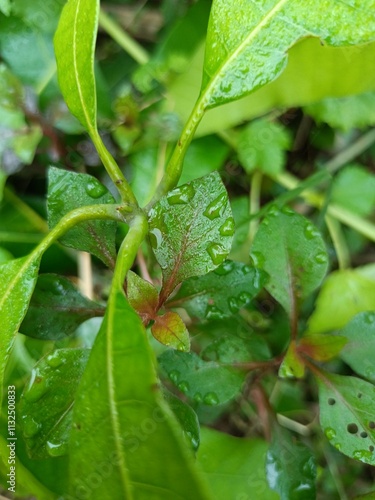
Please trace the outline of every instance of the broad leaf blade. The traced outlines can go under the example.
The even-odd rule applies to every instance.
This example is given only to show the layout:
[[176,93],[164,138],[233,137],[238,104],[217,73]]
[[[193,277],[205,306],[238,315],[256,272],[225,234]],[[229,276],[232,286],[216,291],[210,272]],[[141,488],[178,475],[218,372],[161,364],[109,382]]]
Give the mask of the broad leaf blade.
[[29,308],[20,328],[21,333],[31,337],[46,340],[58,340],[73,334],[80,324],[90,318],[104,315],[104,308],[98,304],[81,295],[77,288],[66,277],[50,274],[39,275],[33,295],[32,295]]
[[150,239],[153,250],[158,262],[162,268],[164,281],[161,301],[165,300],[177,285],[182,281],[192,276],[203,275],[219,266],[227,256],[230,250],[234,231],[234,222],[230,208],[227,193],[218,173],[216,172],[181,186],[171,191],[157,203],[150,213],[149,225],[150,229]]
[[86,349],[58,349],[38,362],[32,372],[31,377],[22,395],[19,407],[22,429],[30,457],[39,459],[62,456],[68,452],[68,443],[71,429],[74,401],[77,388],[87,363],[90,351]]
[[96,0],[69,0],[63,9],[54,39],[54,44],[60,89],[71,112],[89,132],[96,131],[96,90],[94,72],[94,56],[100,1]]
[[324,242],[319,232],[309,220],[285,207],[281,211],[274,206],[261,224],[255,237],[250,256],[257,267],[266,271],[270,275],[266,288],[269,292],[284,308],[291,318],[296,314],[298,302],[304,299],[317,288],[325,276],[328,265],[328,257]]
[[[76,497],[83,487],[102,500],[117,498],[157,498],[161,496],[169,500],[185,496],[187,490],[194,498],[201,499],[209,498],[188,454],[179,427],[163,401],[153,364],[153,358],[141,320],[128,304],[124,295],[119,291],[111,294],[106,316],[95,343],[77,395],[74,413],[74,421],[71,439],[71,494]],[[82,479],[98,473],[99,465],[103,472],[95,490]]]
[[324,373],[320,373],[317,379],[319,386],[320,418],[320,425],[331,444],[344,454],[368,464],[375,465],[375,405],[374,396],[375,388],[372,384],[357,378]]
[[130,270],[127,275],[127,297],[130,304],[140,316],[145,325],[148,323],[150,319],[153,319],[157,311],[159,299],[158,291],[156,289],[152,284],[144,280],[135,273]]
[[183,307],[191,317],[196,317],[202,319],[220,319],[234,315],[243,307],[247,305],[259,292],[265,284],[267,280],[267,276],[265,272],[244,264],[230,261],[226,261],[214,271],[202,276],[190,278],[184,282],[177,293],[168,304],[169,307]]
[[[375,2],[371,0],[351,5],[341,2],[321,0],[295,2],[288,0],[256,1],[238,0],[231,2],[224,0],[215,0],[211,12],[208,29],[202,88],[202,93],[206,107],[211,107],[240,98],[276,78],[286,66],[288,49],[300,39],[309,36],[317,36],[330,45],[338,46],[365,43],[375,39],[375,24],[374,19],[369,20],[368,11],[375,7]],[[318,13],[329,8],[330,16],[320,16]]]
[[152,336],[164,345],[172,347],[181,351],[190,351],[190,340],[189,333],[181,317],[175,312],[169,311],[161,316],[157,316],[154,323],[151,328]]
[[[48,221],[51,228],[55,226],[65,214],[78,207],[99,204],[114,203],[114,199],[105,186],[100,183],[97,179],[87,174],[79,174],[52,167],[49,171],[48,182]],[[81,223],[66,233],[60,240],[65,245],[82,251],[86,251],[101,259],[108,267],[114,267],[116,255],[115,243],[116,223],[111,221],[93,220]]]
[[33,255],[15,260],[13,260],[0,266],[0,312],[1,324],[0,347],[0,404],[2,400],[2,395],[5,369],[14,341],[15,336],[26,313],[30,298],[36,283],[40,260],[40,255]]

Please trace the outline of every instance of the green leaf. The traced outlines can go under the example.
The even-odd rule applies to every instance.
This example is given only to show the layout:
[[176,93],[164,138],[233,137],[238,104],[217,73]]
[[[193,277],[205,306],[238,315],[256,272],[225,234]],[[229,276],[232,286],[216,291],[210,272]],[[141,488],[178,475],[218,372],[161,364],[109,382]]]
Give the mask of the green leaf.
[[281,378],[302,378],[305,373],[305,365],[303,361],[300,357],[297,349],[296,342],[292,340],[285,355],[282,363],[279,369],[278,376]]
[[171,409],[182,428],[183,434],[192,447],[194,451],[198,450],[200,442],[200,428],[198,418],[194,410],[186,403],[182,401],[177,397],[166,389],[163,387],[163,396]]
[[190,278],[184,282],[178,292],[168,303],[168,307],[183,307],[191,317],[196,317],[202,319],[220,319],[236,314],[243,307],[248,304],[259,292],[265,284],[267,280],[267,276],[265,272],[244,264],[230,261],[226,261],[214,271],[203,276]]
[[0,0],[0,10],[4,15],[9,16],[11,11],[11,4],[10,0]]
[[348,131],[353,128],[363,128],[375,124],[375,92],[368,92],[363,94],[339,98],[333,98],[329,97],[319,102],[307,106],[304,110],[308,115],[312,116],[317,123],[326,123],[331,127]]
[[272,207],[268,214],[262,222],[255,237],[250,256],[255,266],[266,271],[270,277],[266,287],[269,292],[284,308],[290,317],[294,317],[298,308],[298,303],[310,295],[319,285],[325,276],[328,265],[328,257],[324,242],[318,230],[309,220],[285,207],[281,211],[276,207]]
[[222,366],[221,363],[204,361],[196,353],[186,353],[170,350],[168,350],[159,357],[159,364],[172,382],[183,393],[196,402],[211,406],[222,404],[232,399],[240,393],[245,374],[233,370]]
[[[299,42],[289,50],[288,64],[284,72],[277,79],[242,99],[211,110],[205,115],[197,131],[198,136],[210,134],[231,128],[248,120],[265,115],[276,107],[283,108],[297,107],[318,101],[328,96],[333,97],[340,97],[375,90],[375,75],[371,72],[364,72],[362,68],[371,67],[375,54],[375,43],[352,47],[338,48],[322,46],[318,39],[308,38]],[[204,43],[192,60],[188,70],[179,77],[169,86],[168,101],[168,110],[172,109],[180,115],[183,120],[187,119],[200,92],[200,78],[204,55]]]
[[189,333],[182,319],[177,313],[169,311],[163,315],[155,317],[155,321],[151,328],[152,335],[162,344],[172,347],[181,351],[190,351],[190,340]]
[[286,160],[286,151],[292,146],[289,130],[280,124],[271,122],[264,119],[260,119],[251,123],[242,130],[239,138],[238,147],[238,153],[239,159],[246,172],[250,173],[257,169],[269,175],[275,175],[281,172],[284,167]]
[[159,294],[155,287],[150,283],[139,277],[136,273],[129,271],[127,275],[127,296],[129,303],[141,318],[144,324],[148,324],[149,321],[155,317],[157,311],[159,300]]
[[347,456],[375,466],[375,403],[374,398],[375,386],[358,378],[331,374],[322,371],[316,376],[319,384],[320,424],[330,443]]
[[58,79],[62,93],[70,111],[90,133],[96,132],[96,89],[94,71],[94,57],[99,11],[99,0],[69,0],[63,9],[54,39],[54,45],[57,64]]
[[76,391],[86,366],[90,351],[86,349],[59,349],[40,360],[35,367],[21,397],[19,408],[19,413],[21,417],[21,426],[30,457],[36,459],[61,456],[68,453],[68,444],[72,422],[73,409]]
[[359,270],[351,270],[347,269],[333,272],[326,279],[320,291],[315,305],[315,309],[308,321],[308,333],[322,333],[342,328],[357,314],[361,312],[375,310],[375,280],[370,279],[360,274]]
[[341,358],[357,373],[375,383],[375,367],[373,362],[375,354],[375,316],[374,312],[362,312],[353,318],[340,333],[340,334],[348,339],[348,343],[346,344],[341,352]]
[[20,327],[20,331],[27,336],[44,340],[58,340],[73,334],[79,325],[90,318],[104,315],[104,308],[98,304],[81,295],[75,286],[67,278],[52,274],[39,275],[30,303],[27,313]]
[[[114,199],[105,186],[100,183],[97,179],[87,174],[80,174],[53,167],[50,167],[48,178],[48,220],[50,228],[54,227],[65,214],[78,207],[99,204],[114,203]],[[115,241],[116,223],[111,221],[94,220],[79,224],[64,235],[60,240],[65,245],[82,251],[86,251],[101,259],[108,267],[113,267],[116,256]]]
[[171,191],[156,204],[150,212],[149,224],[151,244],[157,260],[163,271],[163,288],[160,302],[162,303],[180,282],[192,276],[203,275],[219,266],[225,259],[229,253],[234,232],[234,223],[229,204],[227,193],[218,173],[213,173],[179,187]]
[[13,346],[14,340],[25,314],[36,282],[41,256],[33,254],[23,258],[13,260],[0,266],[0,313],[1,323],[0,348],[0,408],[2,400],[5,369]]
[[[193,497],[199,499],[210,498],[196,470],[181,435],[181,430],[163,400],[153,365],[153,357],[144,329],[138,316],[128,304],[123,292],[112,292],[104,321],[96,340],[76,398],[73,426],[70,445],[71,493],[74,497],[84,494],[105,500],[116,498],[157,498],[161,496],[169,500],[185,496],[187,491]],[[95,481],[95,490],[90,478],[92,474],[99,475],[100,481]]]
[[269,486],[280,495],[280,500],[310,500],[316,497],[316,480],[317,472],[314,457],[310,449],[300,441],[296,441],[289,432],[276,424],[273,428],[272,442],[266,456],[266,473]]
[[307,335],[302,338],[298,345],[298,351],[303,353],[315,360],[324,362],[336,357],[337,357],[347,343],[345,336],[324,334],[325,335]]
[[[317,36],[328,44],[334,46],[359,44],[369,42],[375,39],[375,22],[368,17],[368,9],[373,9],[375,5],[374,0],[355,1],[354,5],[334,1],[318,0],[311,2],[298,3],[287,0],[276,0],[259,2],[243,0],[232,2],[225,0],[215,0],[211,10],[207,38],[203,78],[201,90],[204,99],[205,107],[213,107],[239,98],[275,79],[285,68],[287,61],[287,50],[300,39],[309,36]],[[329,9],[330,16],[321,16],[317,13]]]
[[357,214],[363,216],[368,216],[375,212],[375,175],[368,171],[362,165],[354,164],[344,168],[335,178],[332,185],[331,198],[332,202],[336,203]]
[[249,499],[276,500],[279,496],[270,490],[267,483],[264,464],[268,443],[259,439],[242,439],[225,434],[212,429],[201,428],[201,445],[197,457],[199,466],[209,482],[216,500],[241,499]]

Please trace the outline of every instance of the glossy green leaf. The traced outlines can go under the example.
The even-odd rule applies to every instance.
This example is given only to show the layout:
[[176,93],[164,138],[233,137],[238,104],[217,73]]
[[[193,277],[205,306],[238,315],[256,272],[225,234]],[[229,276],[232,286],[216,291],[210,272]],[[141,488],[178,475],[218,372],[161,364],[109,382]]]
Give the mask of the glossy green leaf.
[[196,353],[184,353],[172,350],[168,350],[159,357],[159,364],[172,382],[180,391],[196,402],[211,406],[225,403],[240,393],[242,384],[244,380],[245,375],[238,371],[222,366],[221,363],[206,361],[202,360]]
[[[364,72],[363,68],[371,67],[375,54],[375,43],[351,47],[337,48],[322,46],[318,39],[308,38],[299,42],[289,50],[288,64],[284,72],[277,79],[242,99],[208,111],[204,117],[197,131],[198,136],[222,131],[240,124],[247,120],[262,116],[276,107],[288,108],[309,104],[328,97],[340,97],[375,90],[375,75],[371,72]],[[168,109],[173,109],[186,121],[200,92],[200,78],[204,55],[204,44],[194,57],[188,70],[179,77],[169,86],[168,101]]]
[[37,278],[40,261],[40,255],[32,255],[26,257],[10,261],[0,266],[0,313],[1,323],[0,348],[0,404],[2,400],[4,376],[5,370],[14,342],[15,336],[26,313],[27,309]]
[[323,284],[316,301],[315,309],[308,321],[308,333],[321,333],[343,328],[355,315],[361,312],[375,310],[375,280],[373,280],[361,275],[360,271],[347,269],[333,272],[327,278]]
[[138,276],[135,272],[129,271],[127,275],[127,297],[130,304],[140,316],[144,324],[148,324],[149,320],[154,318],[157,311],[159,300],[158,292],[152,284]]
[[329,97],[319,102],[310,105],[305,108],[305,112],[314,118],[317,123],[328,123],[332,128],[336,128],[348,131],[353,128],[363,128],[375,124],[375,92],[368,92],[363,94],[339,98],[333,98]]
[[375,175],[367,170],[362,165],[354,164],[344,168],[335,178],[332,185],[331,198],[332,202],[342,206],[356,214],[366,216],[375,213]]
[[163,270],[163,286],[161,303],[163,302],[180,282],[192,276],[203,275],[219,266],[225,259],[229,253],[234,232],[234,224],[226,190],[218,173],[213,173],[206,176],[176,188],[171,191],[156,204],[149,214],[150,241],[157,260]]
[[291,318],[296,314],[299,302],[305,298],[317,288],[325,276],[328,266],[328,256],[324,242],[318,230],[309,220],[285,207],[280,211],[277,207],[273,207],[260,225],[252,246],[250,256],[255,266],[260,269],[264,269],[270,276],[266,288],[269,292],[284,308]]
[[21,426],[30,457],[37,458],[59,457],[68,453],[68,444],[71,428],[75,396],[80,380],[85,369],[90,352],[88,349],[58,349],[40,360],[35,367],[21,397],[19,408],[19,412],[21,419]]
[[258,169],[266,174],[275,175],[281,172],[284,167],[286,160],[286,152],[292,145],[291,138],[289,130],[280,124],[268,121],[264,119],[260,119],[251,123],[242,130],[239,138],[238,147],[238,156],[241,164],[248,173]]
[[90,318],[104,315],[104,308],[98,304],[81,295],[77,288],[67,278],[52,274],[39,275],[30,303],[27,313],[20,327],[21,333],[31,337],[46,340],[58,340],[73,334],[79,325]]
[[172,347],[181,351],[190,351],[190,338],[189,333],[181,317],[175,312],[169,311],[163,315],[155,317],[155,321],[151,328],[152,336],[164,345]]
[[[139,317],[128,304],[123,292],[112,292],[104,321],[95,343],[76,398],[73,427],[70,445],[71,487],[70,493],[74,497],[84,494],[89,497],[110,500],[114,498],[156,498],[160,496],[169,500],[185,496],[187,491],[196,499],[210,498],[196,470],[181,435],[181,430],[163,400],[153,365],[153,355]],[[101,479],[94,482],[90,479],[94,474]]]
[[273,428],[272,442],[266,456],[266,473],[269,486],[280,495],[280,500],[311,500],[316,498],[316,481],[317,473],[315,461],[312,452],[306,445],[299,441],[296,441],[290,433],[276,424]]
[[203,276],[190,278],[184,282],[176,294],[168,304],[169,307],[183,307],[191,317],[196,317],[202,319],[220,319],[236,314],[243,307],[248,304],[259,292],[265,284],[267,280],[267,276],[265,272],[244,264],[231,261],[226,261],[214,271]]
[[251,499],[274,500],[279,498],[277,494],[271,491],[267,483],[265,469],[265,459],[268,443],[260,439],[242,439],[225,434],[212,429],[201,428],[201,445],[197,457],[199,466],[209,482],[216,500],[241,499],[245,500]]
[[164,388],[163,389],[163,396],[177,419],[182,429],[183,434],[195,452],[198,450],[200,442],[200,428],[198,418],[194,410],[186,403]]
[[299,352],[302,352],[317,361],[325,362],[335,357],[337,357],[347,343],[347,339],[342,335],[333,335],[326,334],[322,335],[307,335],[302,338],[298,345]]
[[279,369],[278,376],[281,378],[302,378],[305,373],[305,365],[299,354],[297,350],[296,341],[292,340],[285,355],[282,363]]
[[357,378],[325,373],[321,373],[316,377],[319,384],[320,424],[330,443],[343,453],[350,457],[375,466],[375,402],[374,398],[375,386],[363,380]]
[[[76,208],[89,205],[114,203],[114,199],[105,186],[100,183],[97,179],[87,174],[80,174],[53,167],[49,168],[48,184],[48,196],[47,200],[48,210],[48,220],[50,228],[54,227],[64,215]],[[64,245],[93,254],[110,267],[114,266],[116,255],[115,243],[116,223],[111,221],[94,220],[81,223],[66,233],[60,240]]]
[[357,373],[375,383],[375,367],[374,363],[375,349],[375,312],[362,312],[353,318],[340,333],[349,340],[341,352],[341,358]]
[[[203,78],[201,91],[205,98],[205,107],[211,107],[240,98],[276,78],[285,68],[287,61],[287,50],[300,39],[309,36],[317,36],[329,45],[337,46],[359,44],[369,42],[375,39],[375,22],[369,19],[367,12],[375,6],[374,0],[356,1],[352,5],[332,0],[318,0],[295,3],[289,0],[256,1],[238,0],[231,2],[224,0],[215,0],[211,10],[207,36]],[[321,16],[317,13],[329,9],[330,16]]]
[[57,66],[59,84],[63,95],[70,111],[90,133],[96,131],[96,90],[94,72],[94,56],[100,0],[71,0],[64,6],[54,39],[54,44]]

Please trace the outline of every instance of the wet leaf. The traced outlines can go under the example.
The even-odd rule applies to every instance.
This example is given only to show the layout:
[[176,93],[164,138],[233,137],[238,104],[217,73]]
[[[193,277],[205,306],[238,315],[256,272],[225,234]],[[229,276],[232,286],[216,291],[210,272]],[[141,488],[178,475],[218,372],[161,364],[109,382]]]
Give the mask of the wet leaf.
[[276,207],[272,207],[258,229],[251,250],[250,256],[255,266],[266,271],[269,275],[269,280],[265,287],[269,292],[284,308],[290,317],[294,317],[297,312],[299,303],[313,292],[323,280],[328,268],[328,256],[324,242],[318,230],[309,220],[285,207],[281,211]]
[[196,353],[184,353],[171,350],[168,350],[159,357],[159,364],[172,382],[181,392],[185,394],[192,400],[198,403],[202,403],[209,406],[213,406],[225,403],[240,393],[245,374],[223,366],[220,363],[202,360]]
[[[375,21],[369,21],[367,10],[374,7],[374,0],[366,0],[359,5],[357,1],[355,6],[331,0],[315,0],[311,2],[296,3],[288,0],[276,0],[259,2],[243,0],[232,2],[225,0],[215,0],[211,10],[207,36],[203,78],[201,90],[206,107],[214,107],[241,97],[275,79],[285,68],[287,61],[287,50],[300,39],[309,36],[317,36],[329,45],[338,46],[365,43],[375,39]],[[318,12],[329,9],[330,16],[319,16]]]
[[90,318],[104,315],[104,308],[98,304],[81,295],[77,288],[67,278],[52,274],[39,275],[30,303],[27,313],[20,327],[20,332],[34,338],[45,340],[57,340],[73,334],[79,325]]
[[360,313],[353,318],[340,333],[349,340],[341,352],[341,358],[357,373],[375,383],[375,367],[374,363],[375,355],[375,313],[370,311]]
[[161,304],[180,282],[190,277],[205,274],[222,264],[229,253],[234,232],[234,222],[230,208],[227,193],[218,173],[216,172],[176,188],[170,192],[158,202],[150,212],[149,226],[150,230],[150,241],[157,260],[163,271],[163,289],[161,295]]
[[320,424],[326,436],[332,445],[341,452],[350,457],[375,466],[375,386],[359,378],[330,374],[326,372],[320,372],[317,376],[319,387],[320,419]]
[[[65,214],[78,207],[99,204],[114,203],[114,199],[105,186],[100,183],[97,179],[87,174],[80,174],[52,167],[49,169],[48,184],[48,220],[50,228],[54,227]],[[111,221],[94,220],[81,223],[66,233],[60,240],[65,245],[82,251],[86,251],[101,259],[108,267],[113,267],[116,256],[115,241],[116,223]]]
[[321,333],[335,330],[343,327],[357,314],[363,311],[368,311],[375,310],[375,280],[370,279],[365,276],[361,275],[360,271],[347,269],[333,272],[326,279],[320,291],[315,305],[315,309],[308,321],[308,333]]
[[20,400],[19,413],[21,420],[21,426],[30,457],[36,459],[58,457],[68,453],[68,443],[71,429],[73,409],[76,393],[80,380],[85,369],[90,352],[88,349],[58,349],[41,359],[34,368]]
[[[129,305],[122,291],[112,290],[106,315],[96,340],[76,398],[70,447],[71,493],[74,497],[85,494],[106,500],[117,498],[157,498],[162,490],[162,498],[171,499],[185,496],[187,491],[195,498],[201,500],[211,498],[195,467],[181,434],[181,429],[163,399],[154,368],[153,354],[149,345],[146,334],[139,317]],[[89,479],[91,474],[98,474],[101,479],[93,484]]]
[[303,360],[301,359],[297,350],[296,341],[292,340],[289,346],[279,370],[278,374],[280,378],[302,378],[305,373],[305,366]]
[[359,215],[365,216],[370,215],[375,212],[375,175],[368,171],[362,165],[354,164],[344,168],[334,179],[331,194],[331,198],[332,202],[336,203]]
[[158,307],[159,297],[158,292],[152,284],[138,276],[135,272],[129,271],[127,275],[127,295],[129,303],[140,316],[144,324],[148,324],[149,320],[154,318]]
[[272,441],[266,456],[266,472],[268,483],[271,489],[279,494],[281,500],[310,500],[316,497],[316,482],[317,472],[314,457],[311,450],[301,442],[294,439],[290,433],[281,427],[275,424],[273,430]]
[[226,261],[214,271],[202,276],[190,278],[183,282],[182,286],[168,304],[169,307],[183,307],[191,317],[196,317],[202,319],[221,319],[236,314],[243,307],[248,304],[256,296],[266,283],[267,277],[266,273],[251,266],[240,263],[230,261]]
[[190,340],[189,333],[182,319],[177,313],[169,311],[163,315],[155,317],[155,321],[151,328],[152,335],[160,342],[165,345],[172,347],[181,351],[190,351]]

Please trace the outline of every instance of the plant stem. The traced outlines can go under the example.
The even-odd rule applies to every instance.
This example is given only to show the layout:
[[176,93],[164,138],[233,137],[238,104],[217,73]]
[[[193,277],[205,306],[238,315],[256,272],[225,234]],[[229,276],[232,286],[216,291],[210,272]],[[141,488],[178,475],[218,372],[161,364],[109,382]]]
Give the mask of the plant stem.
[[122,29],[122,27],[107,14],[101,10],[99,16],[99,24],[111,37],[115,41],[135,60],[138,64],[143,65],[147,63],[149,59],[149,56],[145,49],[140,45]]
[[372,129],[361,137],[347,148],[338,154],[324,165],[324,168],[328,170],[331,173],[335,172],[343,166],[351,161],[357,157],[369,148],[375,141],[375,129]]
[[325,219],[326,223],[333,243],[338,261],[339,269],[347,269],[350,265],[350,253],[347,246],[344,235],[341,228],[340,223],[334,218],[330,215],[326,214]]
[[[258,169],[253,173],[252,177],[250,194],[249,207],[250,208],[249,213],[250,216],[258,212],[260,208],[260,197],[263,174]],[[249,246],[251,246],[258,227],[258,219],[254,218],[250,222],[249,226],[248,239]]]

